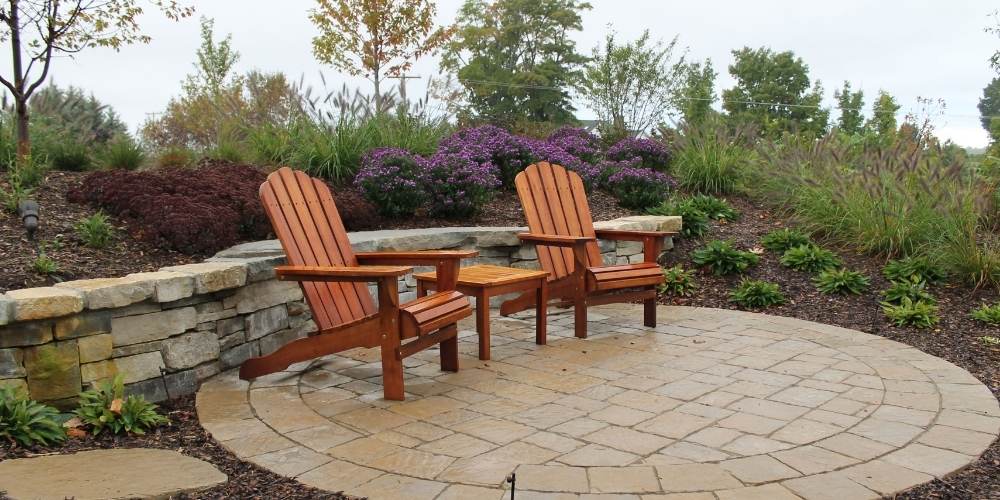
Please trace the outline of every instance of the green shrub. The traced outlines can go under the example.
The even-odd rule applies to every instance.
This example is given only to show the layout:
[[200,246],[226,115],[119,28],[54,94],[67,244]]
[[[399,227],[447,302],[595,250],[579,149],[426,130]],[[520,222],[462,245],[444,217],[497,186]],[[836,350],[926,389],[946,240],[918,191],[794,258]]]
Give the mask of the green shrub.
[[54,260],[49,257],[42,250],[37,256],[32,263],[32,267],[35,272],[42,275],[50,275],[58,272],[58,265]]
[[901,303],[904,298],[913,301],[921,301],[929,303],[935,303],[936,301],[932,295],[926,289],[926,283],[918,279],[911,279],[909,280],[893,282],[889,288],[882,292],[883,300],[886,302],[897,304]]
[[71,171],[78,172],[90,169],[93,163],[88,145],[82,144],[69,140],[62,140],[38,149],[44,151],[52,169],[59,171]]
[[101,166],[105,168],[129,170],[136,170],[143,166],[146,160],[146,154],[143,148],[133,139],[126,135],[122,135],[109,142],[101,156]]
[[781,264],[795,270],[809,272],[817,272],[839,266],[840,262],[839,258],[832,252],[813,244],[806,244],[790,248],[784,252],[780,260]]
[[680,200],[671,199],[664,201],[658,206],[648,209],[646,212],[652,215],[675,216],[680,216],[682,220],[681,235],[690,238],[698,238],[708,233],[711,227],[709,217],[702,211],[698,209],[691,203],[690,199]]
[[821,271],[813,280],[818,290],[823,293],[828,294],[833,293],[858,295],[864,292],[870,286],[870,279],[862,273],[843,269],[829,269]]
[[753,151],[743,144],[752,143],[748,138],[747,130],[732,131],[727,127],[718,123],[709,122],[701,125],[688,126],[683,128],[675,144],[673,170],[681,186],[691,191],[706,193],[732,193],[740,190],[747,167],[753,157]]
[[682,267],[678,265],[663,270],[665,281],[660,287],[660,291],[665,294],[677,296],[691,296],[697,287],[694,277],[694,272],[691,270],[686,270]]
[[17,167],[13,167],[9,172],[7,176],[7,187],[0,186],[0,200],[5,210],[11,213],[16,213],[21,202],[30,198],[34,191],[33,186],[24,180],[24,169]]
[[691,205],[703,212],[710,218],[716,220],[726,220],[731,221],[737,219],[740,215],[738,210],[734,209],[726,200],[709,195],[695,195],[690,198]]
[[692,260],[696,265],[710,268],[715,275],[725,275],[744,272],[745,270],[759,262],[759,257],[751,252],[736,250],[730,241],[713,240],[703,247],[692,252],[691,256]]
[[157,168],[185,168],[191,166],[195,163],[195,153],[189,149],[181,147],[171,147],[165,149],[157,156],[155,164]]
[[84,424],[90,427],[93,434],[97,435],[108,429],[112,434],[131,433],[142,435],[149,429],[170,422],[167,418],[158,414],[156,405],[148,402],[141,396],[131,395],[124,397],[123,375],[118,373],[113,380],[106,380],[97,384],[94,388],[80,394],[80,406],[75,412]]
[[947,276],[943,270],[931,263],[927,257],[921,256],[912,256],[897,260],[891,260],[883,267],[883,274],[889,281],[911,281],[915,278],[920,281],[933,285],[943,282]]
[[783,253],[789,249],[803,245],[809,245],[813,243],[807,234],[794,229],[784,228],[769,232],[761,240],[762,246],[768,250],[779,253]]
[[102,248],[106,247],[113,237],[113,228],[108,221],[107,216],[100,211],[88,217],[83,219],[76,224],[75,229],[78,235],[85,245],[94,248]]
[[984,305],[972,311],[971,316],[975,320],[992,325],[1000,326],[1000,302],[992,305]]
[[743,307],[755,309],[767,307],[784,303],[786,299],[777,284],[759,280],[754,280],[745,278],[730,292],[730,301],[734,302]]
[[665,174],[650,169],[642,168],[623,167],[609,177],[607,183],[610,190],[622,207],[639,210],[645,210],[658,205],[667,199],[674,184],[673,180]]
[[915,301],[907,297],[903,297],[901,301],[897,304],[886,302],[881,303],[884,312],[889,319],[898,326],[913,326],[921,328],[927,328],[936,325],[939,321],[937,305],[923,301]]
[[32,446],[37,443],[46,446],[64,441],[67,437],[58,412],[55,408],[31,400],[23,390],[18,391],[11,387],[0,386],[0,441],[14,442],[22,446]]

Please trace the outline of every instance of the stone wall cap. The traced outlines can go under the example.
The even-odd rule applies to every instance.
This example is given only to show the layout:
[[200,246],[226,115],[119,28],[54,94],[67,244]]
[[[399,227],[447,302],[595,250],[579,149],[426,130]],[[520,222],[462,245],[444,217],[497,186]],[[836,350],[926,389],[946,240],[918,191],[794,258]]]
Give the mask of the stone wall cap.
[[124,277],[110,278],[100,278],[70,281],[54,285],[55,287],[75,290],[83,294],[85,308],[92,309],[99,309],[123,307],[149,299],[155,291],[155,282],[139,276],[129,275]]
[[0,326],[8,324],[14,320],[14,309],[15,301],[10,297],[4,294],[0,294]]
[[177,272],[194,276],[195,282],[195,293],[201,294],[239,287],[246,283],[248,267],[245,262],[215,261],[160,268],[160,271]]
[[147,280],[154,283],[154,288],[153,299],[157,302],[170,302],[193,296],[195,287],[194,277],[188,273],[172,271],[160,271],[133,273],[126,276],[136,279]]
[[14,301],[14,321],[23,321],[50,318],[72,314],[82,311],[84,302],[82,293],[72,289],[52,287],[41,287],[7,291],[6,296]]
[[680,232],[682,221],[682,216],[637,215],[633,216],[624,217],[608,221],[594,222],[595,229],[629,229],[640,230],[661,231]]

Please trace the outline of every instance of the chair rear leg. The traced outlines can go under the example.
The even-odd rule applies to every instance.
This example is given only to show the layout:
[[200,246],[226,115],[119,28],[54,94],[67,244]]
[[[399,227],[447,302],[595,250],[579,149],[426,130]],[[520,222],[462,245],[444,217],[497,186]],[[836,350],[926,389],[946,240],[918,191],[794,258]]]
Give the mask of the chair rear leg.
[[451,372],[457,372],[459,369],[458,344],[457,325],[453,324],[439,329],[443,332],[450,332],[448,339],[440,342],[440,348],[441,370]]
[[[656,300],[655,296],[652,298],[646,299],[643,301],[644,311],[644,325],[647,327],[656,327]],[[651,288],[654,290],[656,288]]]
[[578,338],[587,338],[587,306],[585,298],[577,298],[574,302],[574,324],[575,336]]
[[404,397],[403,364],[399,354],[400,340],[397,335],[388,334],[382,339],[381,348],[384,394],[384,398],[388,400],[403,401]]

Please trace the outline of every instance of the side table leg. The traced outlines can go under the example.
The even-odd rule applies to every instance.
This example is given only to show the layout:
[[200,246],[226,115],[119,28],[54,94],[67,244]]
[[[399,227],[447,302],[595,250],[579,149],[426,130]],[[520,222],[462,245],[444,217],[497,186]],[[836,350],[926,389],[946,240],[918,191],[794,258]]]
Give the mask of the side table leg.
[[490,354],[490,315],[489,296],[485,289],[478,291],[476,298],[476,318],[477,330],[479,338],[479,359],[485,361],[491,359]]
[[536,289],[536,344],[541,345],[547,344],[547,308],[548,298],[547,278],[542,278],[539,285]]

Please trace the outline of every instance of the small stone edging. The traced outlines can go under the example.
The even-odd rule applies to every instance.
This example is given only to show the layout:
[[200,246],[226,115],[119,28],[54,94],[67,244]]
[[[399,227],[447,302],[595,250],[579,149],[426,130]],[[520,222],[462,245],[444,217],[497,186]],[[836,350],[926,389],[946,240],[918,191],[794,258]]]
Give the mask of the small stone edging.
[[[158,401],[196,392],[201,381],[252,357],[269,353],[288,342],[305,336],[316,328],[297,283],[276,281],[273,267],[284,262],[283,253],[276,239],[234,246],[201,263],[167,267],[155,272],[136,273],[121,277],[68,281],[54,286],[16,290],[0,294],[0,385],[27,389],[32,398],[66,408],[74,406],[77,393],[95,381],[123,373],[128,391]],[[359,232],[348,234],[356,251],[396,250],[477,249],[481,255],[464,263],[468,265],[479,263],[538,269],[537,255],[532,245],[522,245],[516,234],[526,228],[504,227],[460,227]],[[637,216],[596,223],[597,228],[678,231],[681,217]],[[603,259],[609,263],[639,262],[642,258],[641,242],[599,241]],[[409,275],[398,282],[401,301],[415,299],[415,280]]]

